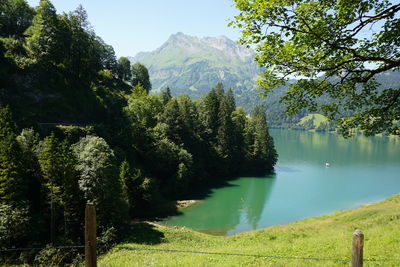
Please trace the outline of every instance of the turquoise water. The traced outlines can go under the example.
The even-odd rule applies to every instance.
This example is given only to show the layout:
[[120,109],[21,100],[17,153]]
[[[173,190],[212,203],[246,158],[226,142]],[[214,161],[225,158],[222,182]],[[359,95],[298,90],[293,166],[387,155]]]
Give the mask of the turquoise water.
[[[279,160],[274,173],[263,177],[241,177],[229,182],[226,187],[213,189],[209,197],[201,200],[199,204],[184,210],[182,215],[169,218],[165,224],[183,226],[205,232],[224,235],[230,235],[278,224],[284,224],[305,218],[317,216],[339,210],[358,207],[363,204],[379,201],[400,192],[400,138],[372,137],[357,136],[350,139],[345,139],[335,134],[285,130],[271,130],[279,156]],[[330,163],[330,167],[325,166],[326,161]]]

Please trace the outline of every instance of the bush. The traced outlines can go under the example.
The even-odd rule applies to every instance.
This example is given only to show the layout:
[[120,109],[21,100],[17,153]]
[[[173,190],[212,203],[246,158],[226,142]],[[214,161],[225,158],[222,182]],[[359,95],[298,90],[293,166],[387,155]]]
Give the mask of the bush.
[[40,251],[36,256],[34,262],[34,266],[63,266],[67,265],[72,266],[79,266],[83,258],[83,254],[80,254],[77,249],[60,249],[48,247],[48,248]]
[[4,203],[0,203],[0,248],[5,249],[13,248],[23,246],[27,235],[27,230],[29,227],[30,218],[28,214],[28,208],[24,207],[16,207]]

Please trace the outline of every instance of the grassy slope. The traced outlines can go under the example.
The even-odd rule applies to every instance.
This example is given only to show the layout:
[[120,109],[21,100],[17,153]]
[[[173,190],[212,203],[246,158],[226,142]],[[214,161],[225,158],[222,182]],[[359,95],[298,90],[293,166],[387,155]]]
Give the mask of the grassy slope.
[[314,124],[314,128],[318,128],[322,122],[328,122],[327,117],[324,116],[320,114],[308,114],[308,115],[304,117],[300,120],[299,124],[302,125],[307,121],[313,118],[314,116],[314,120],[313,122]]
[[[363,229],[365,236],[364,255],[365,259],[400,258],[400,195],[396,195],[382,202],[368,205],[356,209],[337,212],[330,215],[308,219],[281,226],[275,226],[255,231],[244,233],[229,237],[211,236],[187,229],[176,229],[143,224],[137,227],[130,241],[120,245],[148,248],[217,252],[306,257],[317,257],[349,259],[351,254],[352,235],[355,229]],[[169,252],[161,252],[120,249],[114,249],[99,259],[99,266],[270,266],[349,266],[350,262],[315,261],[292,259],[277,259],[235,256],[212,255]],[[400,261],[390,262],[366,262],[364,266],[399,266]]]

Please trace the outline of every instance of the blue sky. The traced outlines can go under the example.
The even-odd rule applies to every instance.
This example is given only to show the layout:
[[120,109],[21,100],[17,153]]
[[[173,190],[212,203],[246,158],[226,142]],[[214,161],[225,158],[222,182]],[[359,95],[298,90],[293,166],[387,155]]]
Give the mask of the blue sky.
[[[89,19],[96,33],[108,44],[113,46],[118,57],[121,56],[133,56],[137,53],[143,51],[151,51],[162,45],[168,38],[172,34],[179,32],[199,37],[224,35],[234,40],[238,39],[240,35],[238,30],[228,27],[227,19],[232,19],[234,15],[238,13],[234,7],[232,7],[232,0],[115,0],[111,1],[107,0],[51,0],[59,14],[66,12],[73,11],[80,4],[85,8],[88,13]],[[40,0],[27,0],[30,5],[36,7]]]

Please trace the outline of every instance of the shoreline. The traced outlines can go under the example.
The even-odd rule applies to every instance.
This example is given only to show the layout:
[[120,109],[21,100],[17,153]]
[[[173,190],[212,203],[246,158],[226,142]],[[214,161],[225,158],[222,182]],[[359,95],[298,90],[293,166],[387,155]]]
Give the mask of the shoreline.
[[[284,130],[297,131],[301,131],[315,133],[325,133],[334,134],[339,136],[343,136],[336,130],[328,131],[323,131],[315,129],[316,128],[310,129],[299,129],[288,127],[270,126],[269,129],[278,130]],[[364,133],[362,132],[354,132],[351,137],[359,136],[372,137],[380,137],[398,140],[400,140],[400,136],[395,135],[391,134],[387,135],[380,133],[370,136],[364,135]]]
[[182,210],[193,206],[198,204],[202,201],[198,200],[178,200],[176,204],[176,206],[178,210]]
[[[201,233],[212,236],[231,237],[236,236],[242,234],[251,233],[255,231],[266,230],[272,227],[283,226],[287,226],[293,224],[301,223],[308,220],[317,220],[320,218],[333,216],[334,214],[353,211],[354,210],[360,209],[379,204],[380,203],[388,201],[392,198],[400,197],[400,192],[395,194],[387,197],[383,199],[371,202],[360,204],[354,207],[345,209],[341,209],[337,210],[324,214],[308,217],[293,221],[281,224],[276,224],[248,231],[240,232],[229,235],[225,234],[213,234],[212,231],[203,231],[191,228],[186,226],[168,225],[160,223],[156,221],[146,221],[149,223],[163,227],[171,228],[176,229],[189,229],[189,230]],[[201,203],[201,200],[177,200],[177,206],[178,210],[183,210],[185,209]]]

